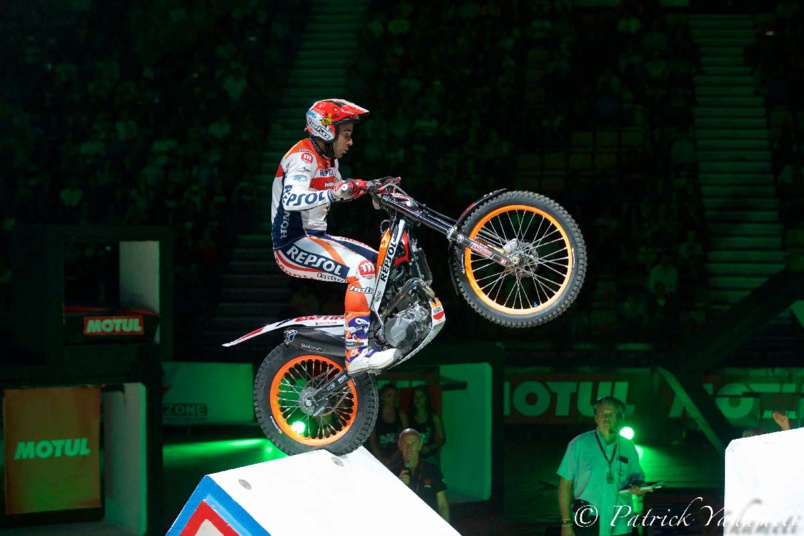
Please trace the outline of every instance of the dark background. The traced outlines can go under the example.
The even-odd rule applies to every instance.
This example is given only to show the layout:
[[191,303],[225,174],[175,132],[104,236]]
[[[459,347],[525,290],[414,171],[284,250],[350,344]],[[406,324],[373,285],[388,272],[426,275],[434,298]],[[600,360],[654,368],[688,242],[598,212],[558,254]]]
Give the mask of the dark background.
[[[584,232],[590,269],[579,299],[568,312],[549,324],[528,330],[505,330],[480,319],[451,290],[444,237],[422,230],[419,234],[450,320],[438,340],[445,343],[472,336],[526,349],[511,358],[510,365],[534,364],[528,351],[541,351],[546,365],[654,366],[724,311],[706,261],[714,247],[700,176],[695,77],[708,74],[689,21],[697,12],[747,13],[755,34],[739,58],[753,75],[754,96],[761,97],[768,133],[773,194],[782,240],[776,249],[789,269],[799,268],[804,191],[802,172],[802,10],[799,2],[693,2],[691,6],[666,7],[649,0],[625,0],[615,5],[581,7],[559,0],[456,4],[445,1],[410,4],[373,2],[357,36],[332,36],[356,41],[355,56],[344,60],[349,82],[343,97],[371,109],[371,117],[355,129],[355,146],[342,163],[344,175],[368,178],[399,174],[409,194],[455,218],[474,200],[497,187],[544,192],[569,210]],[[174,232],[175,319],[174,360],[218,360],[215,318],[220,314],[224,281],[236,250],[250,243],[267,254],[271,242],[265,239],[270,184],[278,162],[267,154],[272,124],[282,119],[281,106],[312,4],[298,0],[257,7],[248,2],[210,0],[181,6],[166,2],[7,2],[0,9],[0,68],[3,72],[0,99],[0,313],[7,338],[13,281],[7,235],[16,225],[164,225]],[[67,302],[113,305],[117,299],[117,246],[95,244],[66,250]],[[801,324],[789,313],[729,354],[720,366],[796,366],[801,358]],[[331,231],[377,245],[381,215],[364,200],[332,209]],[[270,285],[288,291],[281,299],[305,304],[307,313],[341,313],[342,287],[284,279]],[[651,289],[651,273],[663,254],[678,273],[678,289],[667,302]],[[512,427],[507,436],[514,448],[531,441],[531,431]],[[232,353],[226,359],[256,361],[263,355]],[[701,248],[687,256],[688,235]],[[300,138],[305,118],[298,116]]]

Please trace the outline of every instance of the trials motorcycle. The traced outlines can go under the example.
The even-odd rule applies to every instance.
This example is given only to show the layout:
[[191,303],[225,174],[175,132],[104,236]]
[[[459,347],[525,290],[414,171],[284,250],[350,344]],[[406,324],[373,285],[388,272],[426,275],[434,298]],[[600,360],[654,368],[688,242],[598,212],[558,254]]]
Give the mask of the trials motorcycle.
[[[511,328],[526,328],[542,324],[562,314],[577,297],[585,276],[587,257],[585,244],[578,226],[565,209],[549,198],[532,192],[496,190],[479,199],[454,220],[416,201],[399,186],[399,178],[390,177],[366,182],[375,209],[385,209],[389,218],[382,223],[375,281],[370,298],[371,322],[368,341],[376,349],[396,348],[396,357],[389,369],[411,358],[435,338],[445,323],[445,310],[431,287],[433,275],[412,231],[421,224],[444,235],[450,244],[449,259],[451,278],[457,291],[479,315],[496,324]],[[223,346],[232,346],[274,330],[283,330],[284,341],[265,357],[256,375],[254,389],[255,413],[263,432],[278,448],[290,455],[323,448],[339,456],[352,452],[367,440],[378,416],[379,398],[375,381],[377,370],[348,375],[344,361],[344,315],[315,315],[289,319],[269,324]]]

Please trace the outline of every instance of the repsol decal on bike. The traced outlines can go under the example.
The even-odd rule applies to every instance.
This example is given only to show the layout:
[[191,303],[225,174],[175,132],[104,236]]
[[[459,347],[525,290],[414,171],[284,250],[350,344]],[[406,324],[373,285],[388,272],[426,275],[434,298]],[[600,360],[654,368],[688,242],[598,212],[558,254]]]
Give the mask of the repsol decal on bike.
[[391,264],[393,259],[395,255],[398,242],[395,241],[388,245],[386,250],[386,254],[380,269],[379,280],[384,283],[386,282],[390,273]]
[[372,310],[377,311],[381,299],[385,292],[385,288],[389,277],[394,256],[402,235],[405,231],[405,221],[401,220],[396,227],[396,234],[392,239],[390,235],[390,230],[385,231],[379,252],[378,261],[380,268],[377,283],[375,289],[374,297],[370,306]]
[[299,249],[296,245],[292,245],[280,250],[288,257],[296,263],[301,266],[320,269],[325,272],[336,276],[344,280],[348,273],[348,267],[329,258]]

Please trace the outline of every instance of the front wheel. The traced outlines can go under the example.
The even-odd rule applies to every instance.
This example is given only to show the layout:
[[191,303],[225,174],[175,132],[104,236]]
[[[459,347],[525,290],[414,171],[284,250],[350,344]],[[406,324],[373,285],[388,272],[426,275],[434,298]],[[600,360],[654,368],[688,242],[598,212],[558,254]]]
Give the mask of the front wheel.
[[363,374],[349,380],[346,388],[329,395],[324,412],[315,417],[305,402],[323,385],[344,369],[343,359],[313,354],[282,344],[273,350],[263,361],[256,375],[254,389],[254,400],[256,417],[264,434],[282,451],[290,455],[321,449],[325,449],[336,455],[348,454],[361,446],[368,438],[375,423],[378,410],[378,394],[373,375]]
[[505,192],[481,204],[470,214],[462,226],[461,233],[506,256],[511,260],[505,267],[468,249],[456,246],[454,273],[461,293],[469,304],[483,317],[499,325],[516,328],[532,327],[553,319],[565,311],[578,295],[585,276],[587,257],[585,244],[579,228],[567,211],[554,201],[539,194],[521,191]]

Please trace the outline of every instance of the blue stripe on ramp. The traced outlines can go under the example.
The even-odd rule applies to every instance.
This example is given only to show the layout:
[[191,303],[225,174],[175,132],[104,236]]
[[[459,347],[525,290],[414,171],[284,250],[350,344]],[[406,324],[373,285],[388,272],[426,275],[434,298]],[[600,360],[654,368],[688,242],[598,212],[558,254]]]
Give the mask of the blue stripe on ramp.
[[201,501],[206,501],[215,511],[226,522],[242,536],[270,536],[269,532],[256,522],[246,510],[241,506],[228,494],[209,476],[204,476],[168,532],[166,536],[179,536]]

